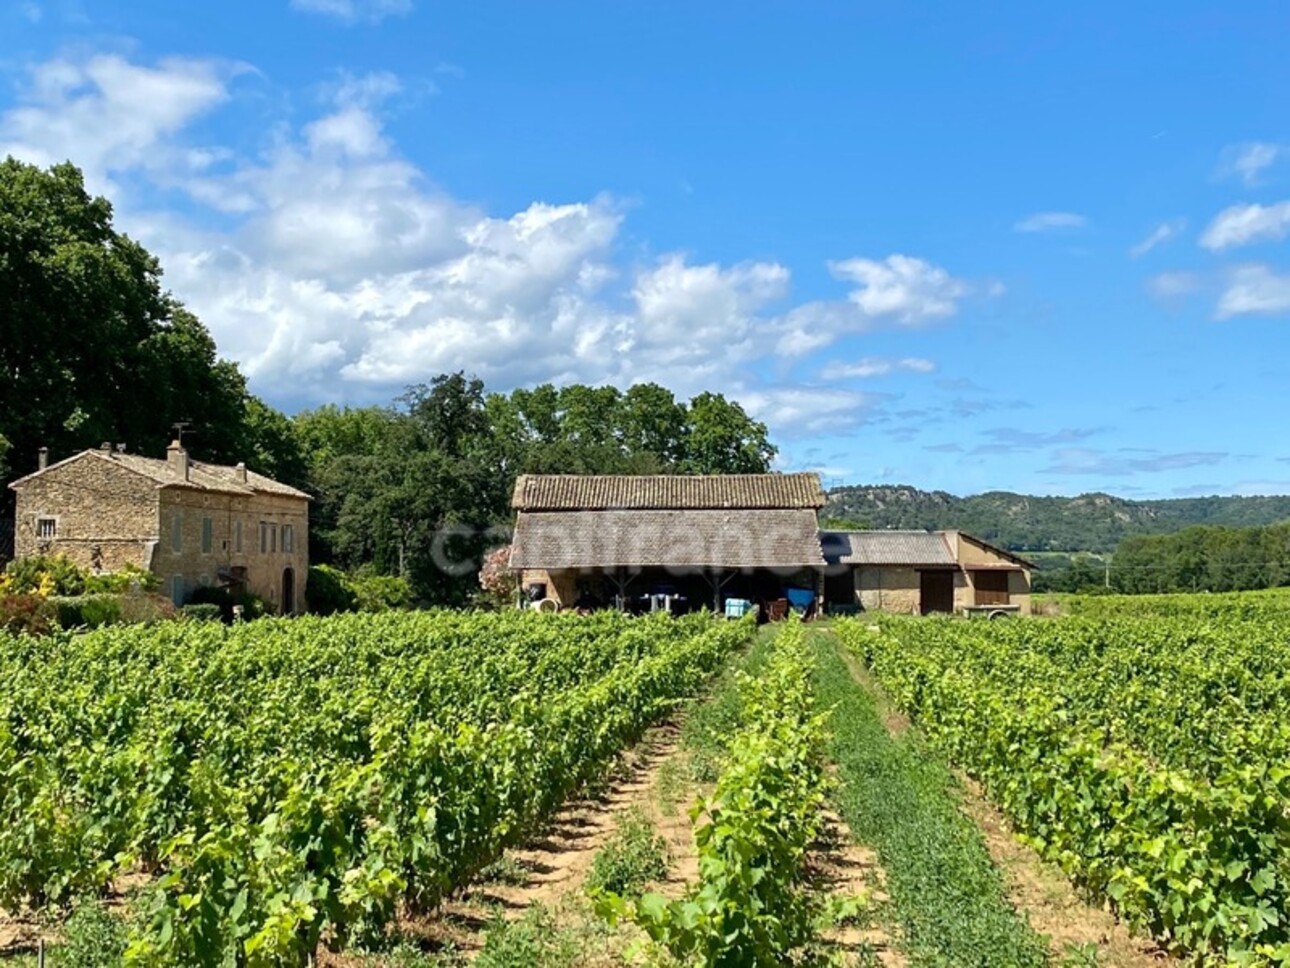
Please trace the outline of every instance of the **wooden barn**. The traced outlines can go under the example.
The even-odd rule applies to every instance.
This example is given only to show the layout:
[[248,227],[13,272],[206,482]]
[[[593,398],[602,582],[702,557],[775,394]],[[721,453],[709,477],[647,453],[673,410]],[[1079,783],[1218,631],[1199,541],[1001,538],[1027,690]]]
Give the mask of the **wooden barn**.
[[1030,614],[1031,573],[1034,567],[1030,562],[961,531],[822,531],[821,544],[826,561],[825,610],[837,613],[858,610],[877,610],[915,614],[945,613]]
[[705,476],[601,476],[525,475],[516,482],[512,503],[517,515],[510,562],[519,573],[521,592],[529,602],[550,600],[554,607],[619,607],[633,612],[666,608],[674,612],[723,607],[728,598],[759,602],[806,596],[815,601],[825,565],[819,542],[818,512],[826,500],[817,474],[800,473]]

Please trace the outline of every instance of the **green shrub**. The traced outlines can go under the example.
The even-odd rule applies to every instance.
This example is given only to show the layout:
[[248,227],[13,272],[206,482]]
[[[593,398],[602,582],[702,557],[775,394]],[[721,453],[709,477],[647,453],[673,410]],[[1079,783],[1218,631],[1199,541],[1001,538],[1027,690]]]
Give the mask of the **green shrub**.
[[87,573],[63,555],[34,555],[12,561],[5,568],[8,591],[15,594],[41,593],[46,595],[75,596],[84,593],[86,589]]
[[318,615],[329,615],[338,612],[353,611],[357,604],[357,597],[349,586],[344,572],[332,566],[323,564],[311,566],[308,571],[306,585],[306,597],[309,609]]
[[413,601],[412,589],[406,579],[400,577],[365,573],[361,571],[349,577],[349,585],[355,595],[358,611],[375,612],[410,608]]
[[272,610],[264,600],[248,592],[232,593],[227,589],[213,586],[204,586],[193,590],[188,597],[185,606],[194,605],[213,605],[219,610],[219,616],[226,622],[232,622],[236,614],[234,610],[235,606],[242,606],[241,618],[248,621],[270,614]]
[[50,603],[53,608],[57,624],[65,629],[76,628],[95,628],[105,625],[122,622],[121,596],[109,594],[86,594],[78,596],[51,598]]
[[57,963],[77,968],[114,968],[122,963],[127,943],[128,929],[124,922],[98,901],[84,901],[78,904],[63,927],[64,944],[59,950]]
[[154,592],[160,587],[160,577],[153,572],[131,564],[127,564],[117,571],[88,575],[85,582],[85,590],[86,594],[103,593],[123,594],[133,592]]
[[180,617],[197,621],[222,621],[223,613],[219,605],[211,603],[193,603],[181,606],[179,610]]
[[310,566],[306,584],[306,598],[311,611],[324,615],[350,611],[377,612],[410,608],[413,603],[413,594],[408,581],[400,577],[376,574],[363,569],[351,574],[329,565]]
[[632,808],[619,816],[617,830],[596,855],[587,879],[587,891],[594,895],[602,890],[622,896],[638,895],[649,882],[663,879],[667,875],[668,857],[666,841],[656,835],[653,826],[638,808]]

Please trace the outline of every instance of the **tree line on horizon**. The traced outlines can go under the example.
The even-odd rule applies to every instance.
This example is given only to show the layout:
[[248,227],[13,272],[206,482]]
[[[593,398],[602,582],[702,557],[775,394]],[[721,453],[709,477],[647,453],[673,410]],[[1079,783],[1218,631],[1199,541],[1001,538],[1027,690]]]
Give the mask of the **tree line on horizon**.
[[[459,605],[477,588],[473,566],[489,543],[498,544],[510,519],[509,497],[519,473],[746,473],[767,471],[776,452],[765,426],[720,393],[701,393],[686,401],[656,383],[637,384],[624,392],[613,386],[543,385],[499,394],[464,372],[443,374],[410,388],[387,405],[356,407],[321,406],[288,417],[251,393],[237,364],[219,357],[212,335],[198,318],[161,285],[162,266],[143,246],[114,229],[111,202],[87,193],[81,172],[69,162],[45,169],[9,158],[0,163],[0,417],[0,486],[35,469],[38,447],[48,447],[53,460],[108,441],[147,456],[162,457],[176,422],[185,422],[184,444],[199,461],[246,464],[254,470],[312,493],[311,558],[315,561],[406,577],[422,602]],[[0,518],[12,520],[12,493],[4,487]]]

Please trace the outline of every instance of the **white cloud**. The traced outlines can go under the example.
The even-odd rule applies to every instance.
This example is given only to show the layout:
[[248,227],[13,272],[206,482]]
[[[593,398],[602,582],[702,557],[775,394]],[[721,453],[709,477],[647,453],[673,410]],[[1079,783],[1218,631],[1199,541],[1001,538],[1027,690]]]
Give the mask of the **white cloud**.
[[1287,146],[1266,142],[1249,142],[1225,148],[1220,158],[1219,173],[1221,177],[1234,176],[1240,178],[1247,185],[1257,184],[1261,173],[1287,154]]
[[1265,206],[1257,203],[1235,205],[1221,211],[1204,231],[1199,240],[1201,246],[1212,251],[1217,251],[1259,242],[1278,241],[1285,238],[1290,228],[1290,200]]
[[1130,249],[1130,256],[1135,259],[1144,255],[1159,245],[1181,234],[1187,225],[1185,219],[1178,218],[1169,220],[1161,223],[1149,234]]
[[754,417],[766,423],[778,432],[805,435],[844,434],[867,422],[881,405],[889,399],[888,395],[808,386],[786,386],[741,391],[738,399]]
[[1284,313],[1290,311],[1290,276],[1277,274],[1264,265],[1253,264],[1239,267],[1232,271],[1227,284],[1219,299],[1215,312],[1216,316],[1221,319],[1242,315]]
[[100,192],[113,191],[112,174],[131,169],[144,169],[159,179],[174,171],[200,168],[211,156],[177,149],[172,136],[228,98],[227,81],[242,67],[212,60],[168,58],[152,66],[136,65],[115,54],[101,54],[82,59],[58,58],[31,69],[26,87],[19,94],[19,104],[0,117],[0,157],[8,153],[43,166],[71,159],[83,170],[90,190]]
[[1055,211],[1034,213],[1020,220],[1014,224],[1014,230],[1023,233],[1037,233],[1086,227],[1088,221],[1085,216],[1076,213]]
[[968,293],[968,286],[961,280],[954,278],[944,269],[917,258],[896,254],[879,261],[859,258],[829,263],[830,271],[838,278],[858,283],[859,287],[848,294],[848,299],[866,316],[872,318],[890,316],[905,324],[916,324],[929,319],[952,316],[957,312],[957,301]]
[[[159,255],[168,285],[210,326],[222,353],[243,364],[254,390],[280,406],[385,399],[402,386],[448,370],[467,369],[499,389],[546,380],[629,383],[656,379],[683,395],[714,387],[737,396],[781,432],[848,428],[867,418],[882,397],[834,388],[763,386],[753,365],[774,359],[785,339],[800,349],[825,345],[842,333],[889,323],[903,326],[953,315],[970,286],[939,266],[905,255],[837,261],[829,267],[852,290],[842,299],[781,307],[790,294],[791,271],[771,260],[713,264],[666,252],[642,265],[623,264],[619,251],[624,212],[612,198],[537,202],[497,215],[446,194],[397,149],[383,123],[382,102],[403,89],[393,75],[344,76],[326,90],[326,107],[298,124],[270,126],[266,142],[253,156],[193,142],[188,125],[228,99],[234,68],[204,61],[167,61],[145,68],[115,57],[54,61],[36,68],[22,104],[0,116],[0,139],[25,159],[42,163],[68,155],[97,173],[100,191],[109,175],[143,187],[186,191],[194,203],[183,210],[149,211],[132,191],[117,208],[118,223]],[[895,361],[896,367],[918,373],[932,364],[912,357]]]
[[[775,322],[779,337],[775,349],[778,354],[789,357],[801,357],[832,343],[841,335],[869,330],[885,322],[911,326],[956,314],[959,301],[973,291],[966,282],[953,276],[943,268],[914,257],[894,254],[880,260],[858,258],[829,262],[828,267],[835,278],[859,284],[847,294],[846,300],[808,302],[792,308]],[[985,294],[993,297],[1002,293],[1002,287],[990,285]]]
[[927,359],[912,357],[897,359],[866,357],[854,363],[834,361],[826,365],[821,372],[821,378],[826,380],[849,379],[863,379],[887,375],[896,372],[932,373],[935,369],[935,364]]
[[409,13],[413,7],[411,0],[291,0],[291,6],[298,10],[330,16],[347,23],[352,23],[360,21],[378,22],[392,15],[401,15]]
[[1178,298],[1192,293],[1200,289],[1201,281],[1196,274],[1183,271],[1166,271],[1153,276],[1147,280],[1146,287],[1149,293],[1156,298],[1165,300]]

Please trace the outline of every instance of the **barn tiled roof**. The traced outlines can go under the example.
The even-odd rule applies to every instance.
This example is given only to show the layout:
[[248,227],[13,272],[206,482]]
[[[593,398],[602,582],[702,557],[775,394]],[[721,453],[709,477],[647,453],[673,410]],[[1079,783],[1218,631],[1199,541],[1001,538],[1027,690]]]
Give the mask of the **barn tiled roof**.
[[825,531],[820,536],[826,560],[831,564],[930,566],[954,566],[956,561],[952,550],[941,533],[916,531]]
[[645,476],[547,475],[522,475],[516,482],[512,502],[514,509],[525,511],[561,511],[617,509],[819,509],[826,500],[817,474],[812,473],[692,476],[667,475]]
[[747,509],[617,510],[521,512],[518,516],[510,560],[511,567],[554,569],[630,566],[731,568],[823,566],[814,509],[751,510]]

